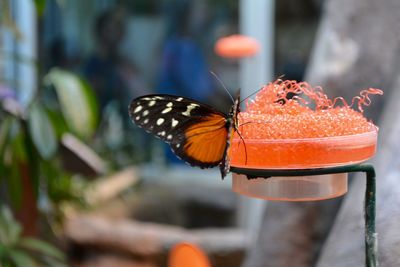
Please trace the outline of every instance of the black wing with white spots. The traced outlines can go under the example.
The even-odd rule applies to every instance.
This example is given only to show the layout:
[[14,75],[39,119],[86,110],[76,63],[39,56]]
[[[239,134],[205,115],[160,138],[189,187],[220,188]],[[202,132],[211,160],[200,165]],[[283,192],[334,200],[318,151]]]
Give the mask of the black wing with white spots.
[[185,129],[192,125],[213,114],[222,118],[226,118],[225,114],[216,110],[210,106],[203,104],[191,99],[172,95],[146,95],[132,100],[129,106],[129,114],[134,124],[168,143],[176,144],[182,142],[185,134]]
[[235,130],[233,126],[232,114],[228,115],[216,110],[212,107],[191,99],[178,96],[168,95],[147,95],[132,100],[129,107],[129,114],[133,123],[166,142],[170,145],[174,153],[180,158],[191,165],[203,168],[208,168],[220,165],[222,177],[225,176],[229,167],[229,162],[226,162],[227,158],[227,152],[231,131]]

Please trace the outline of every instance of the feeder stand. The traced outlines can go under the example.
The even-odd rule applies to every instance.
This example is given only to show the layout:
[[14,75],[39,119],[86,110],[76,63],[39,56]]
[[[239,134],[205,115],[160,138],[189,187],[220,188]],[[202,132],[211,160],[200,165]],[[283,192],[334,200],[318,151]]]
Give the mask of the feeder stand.
[[267,179],[273,177],[282,177],[308,176],[330,174],[362,172],[366,173],[366,186],[364,210],[365,210],[365,241],[366,267],[378,267],[377,254],[378,247],[377,242],[377,235],[375,227],[376,207],[376,176],[374,167],[370,164],[356,164],[354,165],[350,165],[335,167],[312,169],[295,169],[289,170],[279,169],[275,170],[271,169],[254,169],[240,168],[232,166],[230,170],[235,173],[245,175],[249,180],[257,178],[262,178]]

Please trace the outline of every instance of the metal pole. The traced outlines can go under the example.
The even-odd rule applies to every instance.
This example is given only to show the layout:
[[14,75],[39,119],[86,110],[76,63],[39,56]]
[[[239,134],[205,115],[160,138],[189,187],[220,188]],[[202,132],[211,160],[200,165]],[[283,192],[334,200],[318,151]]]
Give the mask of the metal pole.
[[365,196],[365,238],[366,260],[366,267],[378,267],[377,253],[378,249],[377,240],[377,235],[375,227],[376,209],[376,178],[375,171],[372,165],[367,165],[369,166],[365,166],[366,177],[367,181]]

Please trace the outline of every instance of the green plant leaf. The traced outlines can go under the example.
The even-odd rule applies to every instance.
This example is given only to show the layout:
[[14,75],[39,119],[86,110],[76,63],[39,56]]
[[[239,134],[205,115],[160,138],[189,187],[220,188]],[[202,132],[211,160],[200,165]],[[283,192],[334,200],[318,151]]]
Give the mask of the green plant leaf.
[[11,128],[12,118],[9,116],[5,118],[4,119],[1,123],[0,128],[0,157],[3,158],[2,156],[4,152],[5,148],[6,145],[8,140],[10,128]]
[[60,110],[50,109],[49,110],[48,108],[47,113],[52,124],[56,133],[57,139],[58,140],[60,140],[62,136],[65,132],[68,132],[68,127]]
[[69,128],[72,132],[83,138],[88,138],[93,134],[97,126],[98,118],[98,111],[97,100],[93,91],[87,82],[75,75],[69,72],[55,68],[48,73],[45,78],[46,83],[54,85],[59,99],[62,113]]
[[57,142],[55,132],[53,127],[45,111],[38,103],[34,103],[31,107],[28,116],[28,120],[29,132],[33,142],[35,146],[40,154],[44,159],[48,159],[52,157],[55,153],[57,149]]
[[46,0],[34,0],[34,1],[36,8],[37,13],[39,17],[42,16],[45,10],[46,6]]
[[10,170],[9,174],[6,178],[7,188],[8,194],[12,203],[14,208],[20,208],[22,197],[23,188],[21,174],[21,170],[23,162],[25,162],[26,156],[25,150],[23,148],[23,136],[24,135],[20,134],[16,137],[15,137],[12,143],[11,160]]
[[63,261],[65,258],[64,254],[62,252],[52,245],[46,242],[37,239],[31,238],[22,238],[19,243],[20,246],[24,248],[29,249],[33,251],[38,252],[44,255],[52,257],[59,260]]
[[35,261],[29,254],[22,251],[13,249],[9,251],[8,255],[11,260],[15,265],[17,267],[33,267],[37,266],[36,262]]
[[10,116],[6,117],[0,124],[0,183],[6,177],[7,173],[7,155],[6,155],[8,151],[7,149],[9,146],[9,142],[10,131],[12,123],[13,118]]
[[[32,139],[32,136],[28,135],[25,139],[25,143],[26,157],[27,155],[25,167],[29,173],[28,175],[31,182],[32,189],[34,194],[35,198],[38,198],[39,194],[40,181],[39,176],[40,178],[39,165],[40,161],[42,161],[37,149],[35,149],[36,145],[35,147],[34,143]],[[57,147],[57,142],[56,145]]]
[[20,237],[22,230],[21,226],[20,225],[14,218],[9,208],[5,206],[2,206],[0,210],[0,243],[4,244],[5,245],[12,246],[17,243]]
[[10,139],[11,150],[14,158],[21,162],[26,162],[27,158],[27,154],[25,144],[25,133],[21,124],[19,121],[15,120],[11,130],[12,132]]

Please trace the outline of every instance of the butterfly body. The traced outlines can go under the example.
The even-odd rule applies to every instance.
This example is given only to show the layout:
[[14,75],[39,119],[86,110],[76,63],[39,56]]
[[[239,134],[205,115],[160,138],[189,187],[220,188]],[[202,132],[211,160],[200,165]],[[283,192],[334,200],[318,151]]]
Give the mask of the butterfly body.
[[227,115],[217,110],[210,106],[191,99],[178,96],[168,95],[146,95],[132,100],[129,106],[129,114],[134,124],[135,124],[169,144],[172,150],[178,157],[192,166],[196,166],[202,168],[211,168],[219,165],[222,177],[225,177],[229,170],[229,160],[227,154],[230,144],[230,140],[233,132],[237,130],[237,115],[239,111],[239,94]]

